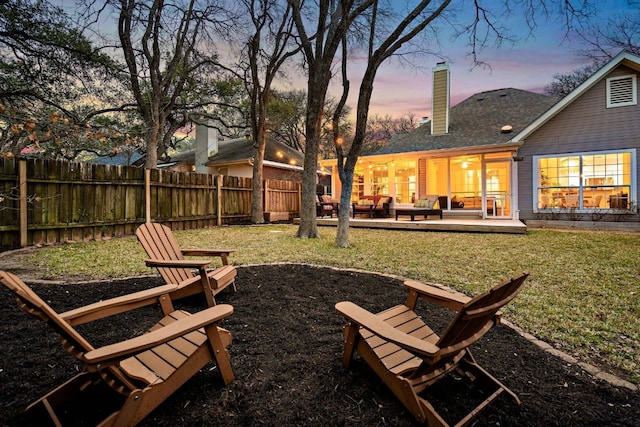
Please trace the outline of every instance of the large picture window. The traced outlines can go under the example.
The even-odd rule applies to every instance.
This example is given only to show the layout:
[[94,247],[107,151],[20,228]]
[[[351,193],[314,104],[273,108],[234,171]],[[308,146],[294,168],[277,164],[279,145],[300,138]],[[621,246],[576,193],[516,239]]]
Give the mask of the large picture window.
[[573,154],[567,155],[538,157],[534,158],[534,182],[537,187],[536,194],[537,198],[536,203],[537,209],[625,209],[629,209],[633,202],[630,198],[635,190],[635,177],[633,172],[635,163],[635,150],[623,151]]

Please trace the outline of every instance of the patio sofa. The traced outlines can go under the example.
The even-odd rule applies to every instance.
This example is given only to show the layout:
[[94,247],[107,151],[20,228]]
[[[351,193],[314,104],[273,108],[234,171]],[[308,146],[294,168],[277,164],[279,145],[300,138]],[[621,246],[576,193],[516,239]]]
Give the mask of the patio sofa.
[[390,217],[390,206],[393,199],[391,196],[381,195],[366,195],[360,197],[360,199],[352,204],[352,217],[355,218],[355,214],[368,215],[372,218],[375,216],[386,217]]

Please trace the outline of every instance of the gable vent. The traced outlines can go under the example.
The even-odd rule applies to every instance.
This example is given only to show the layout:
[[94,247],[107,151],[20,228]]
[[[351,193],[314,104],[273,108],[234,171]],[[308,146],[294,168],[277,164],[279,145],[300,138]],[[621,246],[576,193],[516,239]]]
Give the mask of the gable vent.
[[637,105],[636,75],[626,75],[628,76],[612,77],[607,79],[607,108],[633,105]]

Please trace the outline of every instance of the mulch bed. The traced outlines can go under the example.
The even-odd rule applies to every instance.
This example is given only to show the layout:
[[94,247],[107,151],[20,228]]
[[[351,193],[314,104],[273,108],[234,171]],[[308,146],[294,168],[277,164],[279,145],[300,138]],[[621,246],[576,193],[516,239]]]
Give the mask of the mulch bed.
[[[236,380],[224,388],[214,363],[202,370],[141,423],[146,426],[203,425],[238,426],[266,425],[361,426],[412,426],[415,421],[395,397],[358,356],[347,371],[341,364],[343,318],[333,309],[336,302],[350,300],[374,312],[404,301],[406,293],[399,280],[379,275],[300,265],[271,265],[238,268],[237,294],[223,292],[216,300],[234,305],[235,311],[223,324],[233,335],[233,342],[229,349]],[[640,419],[640,394],[595,379],[579,367],[563,361],[543,351],[506,326],[498,326],[473,348],[479,362],[521,397],[521,407],[503,396],[479,416],[476,426],[604,425],[637,426]],[[9,292],[2,286],[0,310],[0,426],[41,425],[36,413],[24,413],[23,409],[31,402],[73,375],[80,366],[63,351],[55,336],[47,326],[19,310]],[[58,312],[102,299],[161,284],[160,279],[152,277],[76,285],[33,284],[32,288]],[[91,325],[82,325],[81,330],[96,347],[141,332],[160,310],[149,307]],[[431,391],[436,405],[449,422],[454,422],[464,415],[471,397],[466,383],[450,380]],[[71,425],[90,425],[106,401],[89,396],[78,408],[72,406],[66,416]],[[451,314],[422,302],[427,324],[445,326]],[[195,296],[179,302],[178,307],[193,311],[204,308],[204,297]]]

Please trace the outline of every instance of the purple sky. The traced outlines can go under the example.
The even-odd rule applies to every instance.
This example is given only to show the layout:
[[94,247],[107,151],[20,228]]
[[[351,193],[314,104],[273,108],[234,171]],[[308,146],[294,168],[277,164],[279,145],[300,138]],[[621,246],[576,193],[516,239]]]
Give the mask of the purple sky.
[[[499,48],[488,48],[480,52],[479,58],[492,68],[473,68],[464,40],[449,42],[443,38],[441,45],[447,57],[445,61],[450,67],[451,106],[456,104],[474,94],[479,92],[504,88],[515,88],[542,93],[545,86],[552,82],[554,74],[567,73],[583,65],[576,52],[583,46],[575,40],[567,39],[564,29],[557,21],[545,22],[539,18],[537,30],[527,38],[528,31],[522,18],[514,17],[504,24],[516,28],[522,28],[522,34],[515,34],[520,40],[514,44],[505,44]],[[431,115],[432,68],[444,59],[434,56],[412,59],[420,68],[401,66],[396,62],[385,63],[378,72],[374,85],[374,91],[370,106],[370,114],[398,116],[411,112],[418,118]],[[599,0],[596,4],[601,10],[596,14],[603,20],[629,8],[627,0]],[[359,85],[358,75],[362,75],[364,64],[356,60],[350,63],[351,92],[348,104],[355,110]],[[337,78],[330,90],[336,98],[340,88]]]

